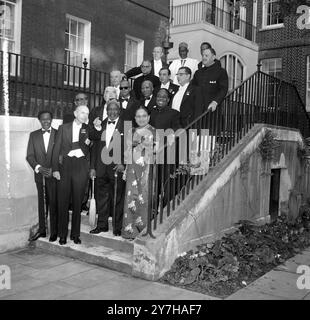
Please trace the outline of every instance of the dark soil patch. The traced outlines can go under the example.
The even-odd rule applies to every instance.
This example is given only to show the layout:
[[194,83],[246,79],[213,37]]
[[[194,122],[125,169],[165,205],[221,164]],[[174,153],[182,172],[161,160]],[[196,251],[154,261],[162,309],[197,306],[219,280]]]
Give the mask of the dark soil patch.
[[177,258],[172,267],[160,280],[161,282],[197,292],[219,297],[224,298],[243,288],[295,255],[310,246],[310,203],[301,208],[300,213],[298,218],[294,220],[282,216],[270,224],[261,226],[252,223],[248,221],[241,221],[236,225],[237,231],[231,234],[228,234],[214,243],[202,245],[191,251]]

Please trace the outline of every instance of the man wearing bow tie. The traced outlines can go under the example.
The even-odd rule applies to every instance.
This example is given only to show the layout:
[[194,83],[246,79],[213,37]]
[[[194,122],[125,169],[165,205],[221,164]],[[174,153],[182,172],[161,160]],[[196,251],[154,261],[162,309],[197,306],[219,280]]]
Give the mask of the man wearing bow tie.
[[70,239],[76,244],[80,244],[81,207],[86,186],[89,174],[89,147],[91,143],[88,136],[88,127],[86,124],[88,120],[89,110],[87,106],[78,106],[74,112],[75,119],[73,122],[65,124],[59,127],[57,136],[53,152],[52,162],[53,176],[58,182],[58,200],[59,222],[59,245],[65,245],[67,241],[69,216],[69,206],[72,195],[72,205],[73,209],[72,216],[71,235]]
[[46,237],[46,229],[44,211],[45,211],[44,204],[43,181],[43,177],[45,177],[45,181],[47,200],[46,198],[49,207],[50,217],[50,242],[53,242],[57,240],[57,212],[56,189],[56,181],[52,177],[52,153],[57,131],[51,127],[52,119],[53,117],[51,112],[47,111],[41,111],[38,116],[42,128],[31,133],[29,139],[26,159],[34,171],[34,176],[38,194],[38,204],[39,230],[35,235],[28,240],[35,241],[41,237]]
[[150,113],[156,104],[156,97],[153,93],[154,89],[153,84],[151,81],[147,80],[143,82],[141,87],[142,97],[140,104],[141,105],[148,109],[148,110]]
[[180,112],[181,126],[184,128],[200,116],[202,115],[203,111],[203,103],[201,89],[197,87],[190,84],[191,74],[191,70],[187,67],[181,67],[178,72],[177,76],[180,86],[178,91],[175,95],[172,100],[171,107],[175,110]]
[[139,101],[135,100],[134,93],[130,91],[130,86],[129,81],[125,80],[122,80],[120,84],[120,96],[119,101],[121,109],[121,116],[124,121],[129,121],[134,122],[135,113],[137,109],[139,106]]
[[109,226],[108,221],[110,214],[110,202],[114,203],[114,196],[113,192],[115,185],[115,173],[117,173],[117,183],[116,202],[115,219],[113,222],[113,232],[114,236],[120,236],[122,227],[124,199],[124,190],[125,184],[122,178],[122,173],[124,170],[124,162],[123,158],[124,148],[124,122],[120,115],[120,105],[115,99],[108,103],[107,108],[108,118],[103,122],[98,119],[94,121],[95,130],[91,130],[90,138],[96,142],[92,148],[91,165],[91,177],[96,177],[97,183],[97,190],[96,205],[98,216],[97,227],[89,232],[92,234],[98,234],[102,232],[109,232]]

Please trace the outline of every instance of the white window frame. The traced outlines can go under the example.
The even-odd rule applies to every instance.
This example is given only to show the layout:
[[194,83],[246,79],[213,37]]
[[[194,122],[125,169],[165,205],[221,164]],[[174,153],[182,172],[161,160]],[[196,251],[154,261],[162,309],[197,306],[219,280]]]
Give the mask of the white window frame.
[[265,61],[269,61],[269,66],[270,64],[270,62],[274,62],[275,68],[276,71],[277,69],[277,62],[280,61],[281,63],[281,74],[283,71],[283,62],[281,57],[277,57],[273,58],[269,58],[261,59],[260,63],[262,66],[262,71],[273,76],[277,77],[276,73],[275,75],[270,73],[270,70],[264,70],[264,66],[263,62]]
[[268,4],[272,2],[279,2],[279,0],[262,0],[263,2],[262,11],[263,9],[262,16],[262,29],[270,29],[283,28],[284,26],[284,22],[270,25],[267,24],[267,16],[268,16],[267,12]]
[[[85,58],[86,58],[87,62],[88,62],[87,67],[89,70],[90,66],[90,60],[91,40],[91,22],[81,18],[68,14],[66,14],[66,20],[68,18],[77,22],[85,24],[84,25],[84,51],[82,60],[82,64]],[[65,80],[65,84],[70,85],[76,85],[79,83],[73,83],[73,79],[70,79],[70,81]],[[89,72],[87,72],[86,75],[86,85],[88,88],[89,84]],[[83,87],[84,81],[84,79],[82,74],[81,84]],[[84,68],[83,63],[81,66],[75,66],[77,67]],[[65,48],[65,53],[71,50],[67,50],[67,48]],[[67,61],[65,61],[65,64],[67,64]],[[66,36],[66,31],[65,34]]]
[[[15,2],[10,0],[1,0],[7,3],[13,4],[15,7],[14,26],[14,48],[13,53],[18,54],[20,54],[21,46],[21,33],[22,13],[22,0],[16,0]],[[1,50],[3,49],[1,48],[0,48]]]
[[310,55],[308,55],[307,58],[306,64],[307,68],[307,72],[306,87],[306,108],[307,112],[310,112]]
[[[235,74],[233,78],[233,83],[232,88],[228,88],[231,90],[233,90],[238,86],[237,81],[238,80],[237,78],[238,72],[237,74],[238,65],[238,61],[242,67],[242,77],[241,84],[246,78],[246,66],[244,62],[241,58],[241,57],[236,54],[232,52],[227,52],[221,56],[219,60],[221,61],[224,57],[226,60],[226,66],[229,59],[231,55],[232,56],[235,58],[235,67],[234,65]],[[229,74],[231,70],[227,70],[228,74]],[[230,86],[230,83],[229,84]]]
[[[125,53],[124,70],[125,72],[129,70],[130,70],[131,67],[136,67],[140,65],[142,63],[144,55],[144,40],[137,38],[127,34],[125,34]],[[126,44],[128,39],[136,42],[138,43],[137,52],[137,59],[136,66],[130,66],[127,64],[125,63],[127,62],[126,59],[127,53],[126,55],[127,49]]]

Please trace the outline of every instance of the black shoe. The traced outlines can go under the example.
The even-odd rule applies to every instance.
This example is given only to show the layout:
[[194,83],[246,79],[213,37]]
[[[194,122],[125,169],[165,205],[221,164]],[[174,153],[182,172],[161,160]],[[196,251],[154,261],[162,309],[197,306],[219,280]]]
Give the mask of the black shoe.
[[57,237],[58,239],[57,235],[53,236],[50,236],[49,241],[49,242],[53,242],[57,241]]
[[38,232],[30,238],[29,241],[32,241],[30,242],[38,240],[40,238],[46,238],[46,233],[42,233]]
[[113,235],[116,236],[121,236],[121,231],[117,231],[113,232]]
[[81,244],[82,243],[79,237],[75,237],[73,240],[75,244]]
[[61,245],[65,245],[67,242],[66,238],[60,238],[59,243]]
[[96,227],[96,228],[90,231],[90,234],[99,234],[103,232],[107,232],[110,230],[107,228],[100,228]]

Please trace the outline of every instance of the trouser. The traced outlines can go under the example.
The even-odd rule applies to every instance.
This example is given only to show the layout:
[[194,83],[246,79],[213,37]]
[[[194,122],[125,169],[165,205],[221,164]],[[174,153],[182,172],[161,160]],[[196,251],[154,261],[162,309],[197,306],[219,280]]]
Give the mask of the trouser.
[[80,237],[81,213],[81,207],[87,182],[88,178],[89,165],[87,159],[84,157],[80,158],[72,157],[64,157],[63,162],[60,168],[60,174],[61,178],[58,184],[58,201],[59,223],[58,229],[60,238],[67,238],[68,233],[69,213],[69,208],[71,197],[72,195],[72,212],[71,233],[71,237]]
[[[97,183],[97,195],[96,202],[98,217],[97,227],[103,229],[108,229],[108,222],[109,216],[113,214],[114,200],[114,194],[115,180],[113,166],[107,166],[105,172],[101,175],[96,177]],[[114,232],[120,232],[122,228],[123,216],[124,202],[124,198],[125,184],[122,178],[122,174],[119,172],[117,180],[116,206],[115,211],[115,222],[113,220]]]
[[[50,236],[57,236],[58,230],[58,224],[57,201],[56,180],[52,178],[48,178],[50,179],[45,179],[46,191],[46,201],[50,216]],[[36,183],[38,195],[38,203],[39,225],[39,233],[46,233],[45,214],[44,201],[43,184],[43,180]]]

